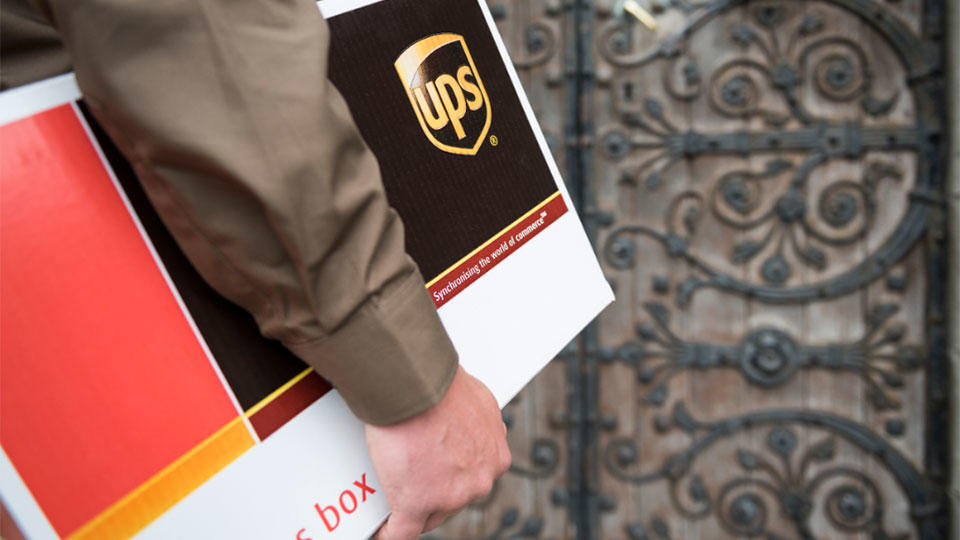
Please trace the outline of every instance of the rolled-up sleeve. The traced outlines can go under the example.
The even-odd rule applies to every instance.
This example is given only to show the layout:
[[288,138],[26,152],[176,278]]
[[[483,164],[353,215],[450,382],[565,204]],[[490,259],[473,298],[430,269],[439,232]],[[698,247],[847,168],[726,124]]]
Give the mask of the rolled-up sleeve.
[[312,0],[88,0],[49,0],[43,4],[71,54],[78,82],[92,111],[132,164],[157,210],[193,264],[215,289],[253,314],[265,336],[278,339],[336,386],[356,415],[370,423],[389,425],[432,407],[441,398],[456,372],[457,355],[425,290],[422,276],[404,249],[402,222],[387,203],[376,160],[358,133],[344,101],[326,77],[329,33]]

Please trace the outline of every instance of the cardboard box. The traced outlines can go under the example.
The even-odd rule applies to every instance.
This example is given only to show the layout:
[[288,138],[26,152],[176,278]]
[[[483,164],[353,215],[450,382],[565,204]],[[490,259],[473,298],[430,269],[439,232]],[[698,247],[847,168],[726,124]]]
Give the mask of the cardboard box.
[[[313,539],[367,537],[389,512],[365,449],[362,427],[330,385],[276,343],[261,339],[250,317],[212,292],[200,279],[164,229],[119,154],[84,118],[71,75],[0,94],[2,169],[0,352],[0,497],[27,538],[266,538]],[[380,161],[388,196],[407,227],[408,249],[429,281],[428,290],[466,368],[489,386],[502,407],[613,298],[484,3],[477,0],[321,1],[320,7],[332,27],[331,78],[349,103],[364,137]]]

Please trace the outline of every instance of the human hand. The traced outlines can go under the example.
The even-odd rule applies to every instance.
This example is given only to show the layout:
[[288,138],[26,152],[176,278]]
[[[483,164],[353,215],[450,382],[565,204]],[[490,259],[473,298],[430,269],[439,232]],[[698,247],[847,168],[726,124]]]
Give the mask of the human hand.
[[482,382],[459,368],[443,400],[432,408],[414,417],[390,426],[366,425],[366,439],[372,461],[392,512],[388,519],[375,536],[375,540],[411,540],[439,526],[446,518],[471,502],[488,494],[495,480],[509,468],[511,457],[506,440],[506,429],[495,399],[489,390]]

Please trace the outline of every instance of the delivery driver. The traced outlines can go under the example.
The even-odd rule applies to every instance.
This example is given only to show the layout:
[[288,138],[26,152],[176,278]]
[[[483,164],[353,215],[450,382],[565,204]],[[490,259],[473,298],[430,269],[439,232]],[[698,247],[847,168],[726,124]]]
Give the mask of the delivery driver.
[[344,101],[326,77],[329,32],[313,0],[34,0],[3,0],[0,81],[5,89],[73,69],[90,109],[134,167],[155,208],[196,268],[214,289],[252,313],[264,335],[280,341],[334,384],[355,414],[366,423],[367,445],[393,513],[375,537],[381,540],[411,539],[433,528],[469,502],[486,494],[511,461],[499,410],[487,387],[458,367],[457,356],[427,294],[421,273],[405,252],[402,223],[386,201],[377,162],[360,137]]

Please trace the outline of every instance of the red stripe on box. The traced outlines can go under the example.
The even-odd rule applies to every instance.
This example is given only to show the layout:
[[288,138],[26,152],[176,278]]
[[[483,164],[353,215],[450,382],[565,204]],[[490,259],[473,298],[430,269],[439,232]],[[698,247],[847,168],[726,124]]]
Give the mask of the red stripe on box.
[[516,222],[488,241],[473,253],[430,282],[427,287],[435,305],[438,309],[468,287],[487,272],[496,266],[566,213],[568,209],[559,190]]
[[249,417],[250,422],[260,438],[264,440],[302,411],[329,392],[332,388],[330,384],[315,372],[312,371],[267,403]]
[[65,105],[1,127],[0,190],[3,206],[0,215],[0,349],[0,443],[56,531],[63,536],[70,534],[235,418],[238,412],[204,352],[73,108]]

